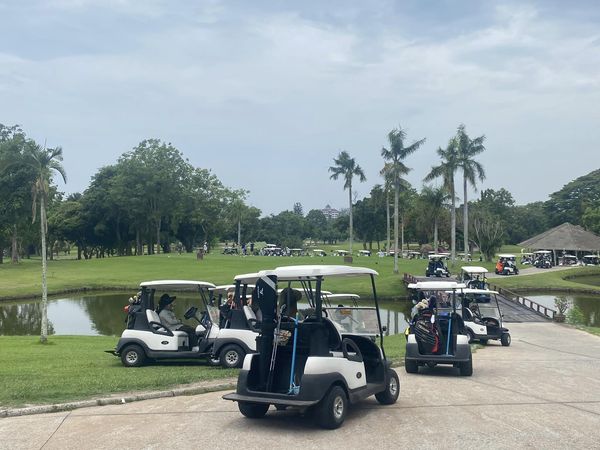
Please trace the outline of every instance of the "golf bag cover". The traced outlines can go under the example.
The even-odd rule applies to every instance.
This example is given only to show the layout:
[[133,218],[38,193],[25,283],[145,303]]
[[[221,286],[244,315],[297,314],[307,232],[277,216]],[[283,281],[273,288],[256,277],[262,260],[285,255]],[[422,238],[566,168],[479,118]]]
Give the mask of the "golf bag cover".
[[276,326],[277,294],[277,277],[272,275],[258,279],[253,294],[253,303],[256,301],[262,314],[261,328],[259,335],[256,339],[257,343],[257,351],[259,354],[259,366],[260,386],[266,386],[273,344],[274,332]]
[[430,320],[431,316],[430,314],[423,314],[415,321],[414,330],[416,340],[419,347],[419,352],[422,354],[433,354],[438,352],[440,339],[438,335],[437,328]]

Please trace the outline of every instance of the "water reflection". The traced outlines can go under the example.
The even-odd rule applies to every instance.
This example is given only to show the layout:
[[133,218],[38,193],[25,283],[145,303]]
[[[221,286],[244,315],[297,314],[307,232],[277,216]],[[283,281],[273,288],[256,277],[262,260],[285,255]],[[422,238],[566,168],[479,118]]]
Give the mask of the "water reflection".
[[[64,335],[96,335],[119,336],[124,329],[126,315],[123,310],[131,293],[116,293],[112,292],[92,295],[73,296],[68,298],[49,299],[48,307],[49,329],[49,334]],[[0,335],[39,335],[41,328],[41,307],[39,301],[29,300],[20,302],[0,303]],[[380,311],[382,324],[387,327],[389,334],[403,333],[407,325],[406,319],[409,315],[412,303],[404,301],[384,301],[380,303]],[[175,314],[182,319],[185,311],[192,305],[200,306],[198,298],[192,295],[177,293],[177,299],[175,303]],[[370,306],[370,302],[360,301],[361,306]]]
[[584,325],[593,326],[600,326],[600,296],[564,294],[559,293],[551,294],[531,293],[526,295],[526,297],[544,306],[556,309],[554,302],[555,297],[565,297],[570,301],[572,305],[577,306],[583,315]]

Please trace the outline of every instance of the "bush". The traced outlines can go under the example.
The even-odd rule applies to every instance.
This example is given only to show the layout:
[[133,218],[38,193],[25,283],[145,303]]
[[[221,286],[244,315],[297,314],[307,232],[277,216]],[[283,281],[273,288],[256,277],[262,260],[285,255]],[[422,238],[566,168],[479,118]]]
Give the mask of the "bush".
[[584,315],[580,308],[578,306],[574,306],[568,311],[567,316],[567,322],[571,324],[575,324],[579,325],[584,324],[585,320]]
[[559,297],[555,297],[554,302],[555,306],[557,309],[557,314],[561,316],[564,316],[565,312],[568,310],[571,305],[571,302],[565,297],[561,296]]

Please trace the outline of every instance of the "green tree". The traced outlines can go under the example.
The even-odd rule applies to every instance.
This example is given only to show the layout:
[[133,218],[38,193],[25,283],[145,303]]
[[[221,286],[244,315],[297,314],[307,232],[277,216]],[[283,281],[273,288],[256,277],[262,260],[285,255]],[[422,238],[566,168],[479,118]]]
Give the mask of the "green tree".
[[464,195],[463,200],[464,204],[463,209],[463,218],[464,232],[463,230],[465,256],[469,253],[469,226],[468,203],[468,183],[476,190],[476,178],[482,181],[485,179],[485,172],[483,166],[473,158],[486,150],[484,145],[485,137],[484,135],[471,139],[466,132],[464,123],[458,127],[457,137],[458,149],[458,166],[462,169],[463,175],[463,191]]
[[600,206],[596,207],[590,207],[586,208],[582,217],[582,222],[585,228],[590,231],[600,235]]
[[413,153],[424,144],[426,138],[413,142],[410,146],[405,146],[406,132],[400,127],[392,130],[388,133],[389,149],[383,147],[381,151],[381,155],[386,163],[384,167],[383,172],[391,179],[394,189],[394,274],[399,272],[398,266],[399,218],[399,197],[402,184],[402,176],[407,174],[411,169],[406,166],[403,161],[407,156]]
[[434,166],[423,181],[428,182],[441,177],[443,181],[443,186],[449,193],[451,200],[451,260],[455,262],[456,256],[456,201],[454,177],[458,167],[458,152],[456,138],[452,138],[445,149],[438,147],[437,152],[442,161],[438,166]]
[[36,173],[36,178],[32,187],[32,204],[33,222],[35,222],[36,216],[36,209],[39,201],[40,221],[41,253],[42,261],[42,309],[41,332],[40,341],[43,343],[47,342],[48,330],[47,301],[47,259],[46,254],[47,214],[46,207],[50,190],[50,184],[53,172],[60,174],[66,184],[67,179],[65,171],[61,163],[63,159],[63,152],[61,147],[50,149],[43,148],[37,144],[31,142],[26,149],[23,161],[24,164],[34,168]]
[[597,169],[566,184],[563,188],[556,192],[550,194],[550,198],[545,204],[546,213],[550,220],[550,226],[556,226],[566,222],[578,225],[582,223],[582,217],[588,207],[597,207],[600,203],[600,169]]
[[317,241],[326,239],[327,223],[327,218],[322,211],[317,209],[314,209],[309,211],[305,218],[306,227],[304,237],[310,238]]
[[438,229],[440,217],[445,208],[450,197],[446,189],[442,187],[438,187],[424,186],[421,192],[420,199],[427,217],[433,221],[433,249],[437,252],[439,247],[438,234]]
[[334,158],[334,166],[329,167],[329,171],[333,174],[329,177],[334,180],[336,180],[342,175],[344,179],[344,189],[347,189],[349,194],[349,248],[350,254],[352,254],[353,238],[352,192],[352,180],[356,175],[361,183],[367,180],[362,169],[356,162],[345,150],[339,153],[338,158]]

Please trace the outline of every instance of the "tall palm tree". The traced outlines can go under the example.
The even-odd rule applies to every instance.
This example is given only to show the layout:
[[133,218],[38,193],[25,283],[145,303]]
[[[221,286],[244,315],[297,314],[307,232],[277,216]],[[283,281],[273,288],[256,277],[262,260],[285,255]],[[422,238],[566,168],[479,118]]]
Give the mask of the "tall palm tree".
[[400,127],[392,130],[388,133],[388,137],[390,148],[382,147],[381,154],[386,163],[387,169],[383,168],[391,177],[394,188],[394,273],[398,274],[398,252],[399,210],[398,206],[399,200],[399,193],[402,182],[402,175],[406,175],[411,169],[406,166],[403,162],[404,159],[415,151],[425,142],[425,138],[415,142],[409,146],[403,145],[406,138],[406,132]]
[[344,185],[344,189],[347,189],[349,193],[349,247],[350,255],[352,255],[353,235],[353,224],[352,201],[352,180],[354,176],[357,176],[361,182],[367,181],[362,169],[350,155],[345,151],[341,151],[336,159],[334,157],[334,166],[329,167],[329,170],[332,174],[329,179],[337,180],[339,176],[343,176],[345,182]]
[[429,213],[434,223],[433,249],[436,253],[438,250],[438,230],[439,220],[441,213],[445,207],[450,196],[444,187],[438,187],[424,186],[421,193],[421,199],[424,204],[425,208]]
[[456,200],[454,178],[456,172],[458,168],[458,147],[456,138],[452,138],[445,149],[438,147],[437,152],[442,161],[440,165],[432,167],[430,172],[423,181],[428,182],[440,177],[442,178],[444,187],[449,192],[451,199],[451,259],[454,263],[456,256],[456,208],[455,204]]
[[384,179],[384,190],[386,198],[386,248],[389,253],[390,247],[390,194],[393,189],[393,182],[390,169],[386,163],[383,168],[380,172]]
[[46,249],[47,220],[46,207],[48,199],[50,181],[52,177],[52,172],[55,171],[61,175],[65,184],[67,179],[65,171],[61,163],[63,159],[61,146],[53,149],[46,149],[32,142],[26,149],[24,156],[24,163],[35,169],[36,177],[32,189],[33,200],[32,205],[33,222],[35,222],[37,204],[39,199],[42,264],[42,315],[40,340],[43,344],[47,341],[48,331],[47,302],[47,272]]
[[473,159],[473,157],[485,151],[484,140],[485,142],[485,134],[474,139],[470,139],[465,130],[465,125],[461,124],[458,128],[457,134],[458,146],[458,166],[462,169],[463,175],[464,205],[463,211],[464,225],[464,249],[466,258],[469,251],[469,241],[468,237],[469,231],[468,203],[467,192],[468,183],[476,190],[476,177],[482,182],[485,178],[485,172],[483,166],[478,162]]

